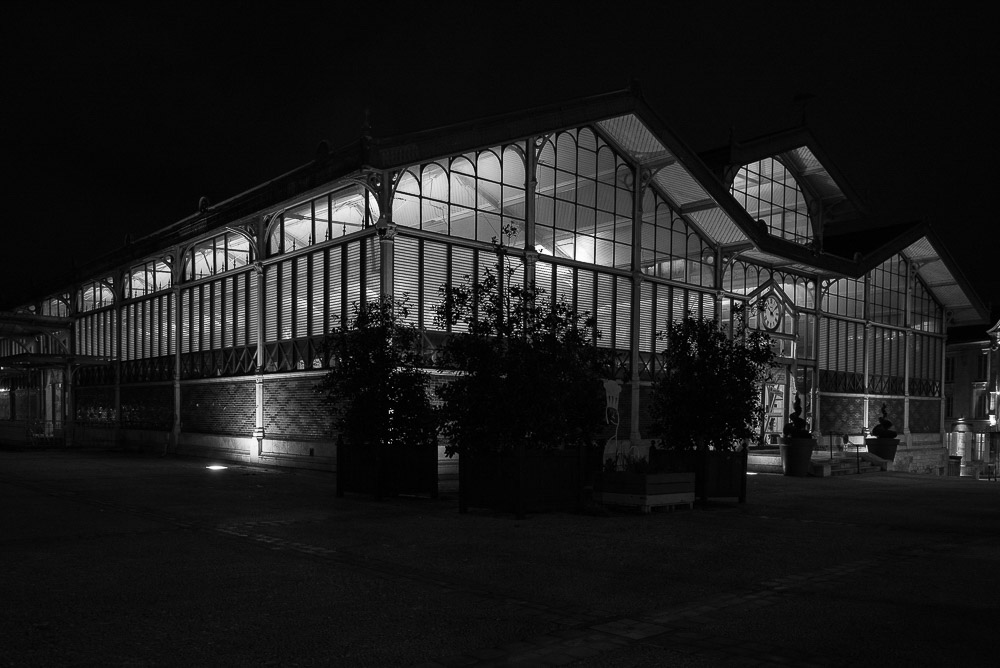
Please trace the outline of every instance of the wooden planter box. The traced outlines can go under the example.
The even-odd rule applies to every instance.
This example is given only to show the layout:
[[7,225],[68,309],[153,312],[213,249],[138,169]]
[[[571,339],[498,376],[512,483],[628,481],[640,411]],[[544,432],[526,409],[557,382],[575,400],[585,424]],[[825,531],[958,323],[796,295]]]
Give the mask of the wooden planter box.
[[600,482],[601,488],[600,499],[603,504],[611,505],[637,507],[644,513],[649,513],[652,507],[671,507],[679,505],[686,505],[691,509],[695,498],[695,472],[681,473],[663,473],[647,474],[620,472],[606,472],[601,474]]
[[427,495],[435,498],[438,493],[437,460],[437,448],[434,444],[417,447],[384,448],[378,453],[375,448],[352,448],[338,443],[336,459],[337,493],[341,496],[344,492],[370,494],[377,497],[403,495]]
[[865,441],[868,451],[872,454],[889,461],[894,461],[899,442],[899,438],[866,438]]
[[746,501],[746,490],[748,450],[734,451],[705,450],[696,451],[664,452],[658,455],[666,471],[693,471],[695,475],[695,489],[696,497],[703,502],[710,498],[736,497],[741,504]]

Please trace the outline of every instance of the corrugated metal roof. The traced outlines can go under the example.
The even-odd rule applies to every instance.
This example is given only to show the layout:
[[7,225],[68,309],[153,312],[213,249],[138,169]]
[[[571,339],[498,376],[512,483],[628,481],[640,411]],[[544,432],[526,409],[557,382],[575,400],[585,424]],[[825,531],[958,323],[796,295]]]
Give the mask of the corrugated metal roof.
[[917,264],[917,273],[934,296],[950,314],[950,325],[972,324],[982,320],[982,316],[956,275],[928,237],[922,237],[902,250],[902,255]]
[[653,180],[670,198],[674,203],[681,207],[692,202],[700,202],[709,198],[704,188],[697,182],[687,170],[677,162],[659,169]]
[[747,241],[747,237],[739,226],[719,207],[691,212],[688,216],[705,234],[718,243],[724,245],[739,243]]
[[847,198],[845,194],[827,169],[807,146],[802,146],[782,154],[783,161],[795,170],[797,178],[806,182],[813,192],[822,199],[825,205],[830,206]]
[[611,136],[622,149],[626,151],[638,162],[646,162],[674,157],[658,138],[648,129],[644,123],[633,114],[627,114],[614,118],[600,121],[596,124]]

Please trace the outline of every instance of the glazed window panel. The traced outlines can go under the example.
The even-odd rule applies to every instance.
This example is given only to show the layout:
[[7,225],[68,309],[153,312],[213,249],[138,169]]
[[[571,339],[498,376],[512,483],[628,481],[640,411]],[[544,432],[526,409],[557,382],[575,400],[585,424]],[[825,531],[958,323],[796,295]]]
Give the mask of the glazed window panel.
[[185,280],[195,280],[209,276],[214,274],[214,261],[215,257],[213,240],[208,240],[210,241],[197,243],[185,256]]
[[823,298],[821,302],[823,311],[829,314],[857,318],[864,318],[864,282],[860,280],[845,278],[827,284]]
[[626,164],[588,127],[558,133],[546,141],[541,150],[537,167],[536,206],[536,248],[543,254],[604,266],[630,267],[631,257],[627,249],[631,243],[631,193],[628,179],[616,179],[619,168],[626,174],[631,173]]
[[[922,334],[913,334],[914,341],[909,394],[919,396],[940,396],[942,379],[941,375],[942,359],[944,352],[944,343],[941,338]],[[949,380],[946,367],[945,381]],[[950,367],[953,374],[954,368],[953,362]]]
[[730,292],[744,295],[748,295],[757,289],[765,279],[762,278],[761,273],[762,269],[758,266],[739,261],[736,261],[726,268],[723,280],[724,288]]
[[883,263],[870,273],[869,286],[870,319],[879,323],[900,326],[904,325],[906,298],[906,283],[907,269],[905,261],[900,256],[896,255]]
[[864,351],[864,324],[832,318],[820,318],[820,335],[818,345],[820,369],[856,374],[863,373]]
[[[643,274],[707,287],[714,284],[714,269],[704,261],[711,255],[711,249],[700,236],[691,229],[680,215],[654,190],[644,198],[644,216],[645,220],[642,238]],[[651,227],[651,231],[647,234],[646,230]]]
[[416,228],[421,228],[421,209],[420,186],[418,178],[412,169],[407,169],[398,178],[392,208],[393,220],[397,225]]
[[912,325],[915,330],[931,333],[941,333],[942,329],[943,309],[926,287],[922,279],[918,277],[915,281],[914,290]]
[[905,335],[902,331],[879,327],[872,327],[869,354],[870,373],[868,391],[879,394],[904,394],[904,371]]
[[773,276],[776,281],[780,284],[783,291],[790,301],[799,309],[813,309],[815,301],[815,287],[813,282],[804,277],[792,274],[788,274],[780,272],[775,272]]

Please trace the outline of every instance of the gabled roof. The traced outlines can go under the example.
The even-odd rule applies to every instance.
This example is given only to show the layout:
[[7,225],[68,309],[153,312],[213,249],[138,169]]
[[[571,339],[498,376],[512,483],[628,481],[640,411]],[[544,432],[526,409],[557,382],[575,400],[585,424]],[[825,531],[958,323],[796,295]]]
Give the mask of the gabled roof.
[[849,255],[855,259],[862,273],[870,271],[898,253],[915,265],[917,273],[931,293],[944,307],[948,315],[948,323],[955,326],[985,324],[989,316],[987,310],[938,235],[927,222],[912,222],[883,227],[856,224],[848,231],[826,235],[824,248],[828,252]]

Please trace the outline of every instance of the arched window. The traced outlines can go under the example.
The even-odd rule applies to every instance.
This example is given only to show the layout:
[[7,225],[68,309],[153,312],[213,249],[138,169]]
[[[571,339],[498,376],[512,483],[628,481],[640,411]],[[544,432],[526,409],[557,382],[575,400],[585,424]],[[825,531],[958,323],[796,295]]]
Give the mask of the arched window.
[[[523,244],[525,168],[522,149],[515,145],[501,147],[497,146],[409,167],[400,174],[396,185],[393,203],[393,220],[396,224],[450,236],[487,242],[500,241],[514,245]],[[514,232],[514,239],[504,237],[504,227]]]
[[249,240],[242,235],[235,232],[227,232],[217,236],[197,242],[184,253],[183,266],[183,280],[188,281],[223,273],[246,266],[254,260]]
[[151,294],[171,287],[172,281],[170,268],[165,262],[157,260],[147,262],[132,267],[127,274],[125,282],[125,299],[131,299]]
[[114,303],[113,281],[113,277],[108,277],[103,280],[95,280],[84,283],[79,290],[77,302],[78,311],[82,313],[99,309],[110,306]]
[[286,253],[348,235],[375,224],[379,217],[379,211],[376,199],[367,189],[360,185],[354,185],[324,195],[282,211],[269,234],[268,251],[271,256]]
[[67,301],[70,295],[50,298],[42,301],[41,306],[41,314],[46,316],[67,317],[69,314],[69,307]]
[[770,234],[799,243],[805,244],[813,241],[813,232],[805,196],[792,174],[780,160],[770,157],[743,166],[737,174],[731,187],[732,194],[752,218],[765,222]]

